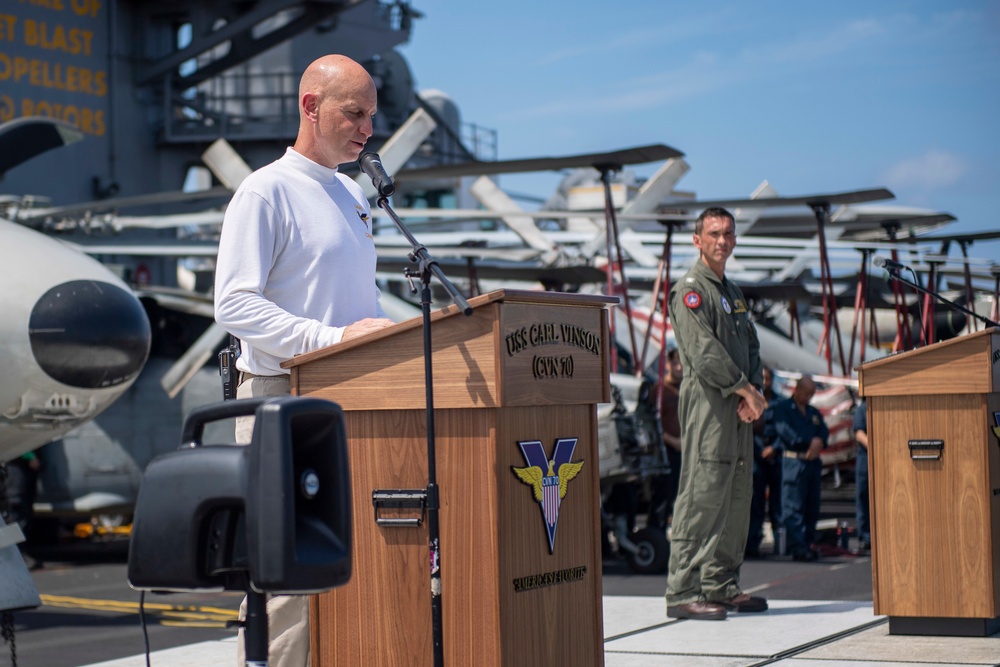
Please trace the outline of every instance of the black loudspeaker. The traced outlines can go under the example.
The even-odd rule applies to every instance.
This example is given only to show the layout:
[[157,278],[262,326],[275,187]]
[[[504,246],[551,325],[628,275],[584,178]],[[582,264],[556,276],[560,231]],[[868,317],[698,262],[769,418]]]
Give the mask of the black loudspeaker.
[[[352,530],[349,473],[343,415],[338,405],[321,399],[284,397],[223,402],[197,409],[186,420],[179,450],[152,460],[145,472],[136,504],[128,564],[128,581],[132,588],[171,591],[206,590],[246,590],[248,585],[260,593],[317,593],[344,584],[350,579]],[[256,418],[251,445],[202,445],[202,434],[206,423],[254,414]]]
[[[348,583],[351,572],[351,492],[345,433],[341,409],[336,404],[319,399],[299,398],[264,403],[256,411],[256,421],[250,449],[248,487],[252,492],[247,495],[246,527],[251,585],[259,592],[318,592]],[[272,447],[273,442],[291,443],[290,447]]]

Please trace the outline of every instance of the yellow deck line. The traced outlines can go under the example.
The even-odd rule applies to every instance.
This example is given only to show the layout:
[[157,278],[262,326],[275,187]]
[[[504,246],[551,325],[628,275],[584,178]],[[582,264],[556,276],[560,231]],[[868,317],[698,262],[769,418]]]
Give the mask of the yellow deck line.
[[[158,616],[168,616],[176,618],[187,618],[193,621],[210,620],[218,619],[223,622],[227,620],[233,620],[237,618],[236,610],[190,605],[173,605],[157,603],[145,603],[144,610],[148,613]],[[40,597],[44,605],[63,608],[74,608],[113,612],[139,613],[139,603],[135,602],[112,600],[99,600],[84,598],[43,594]]]

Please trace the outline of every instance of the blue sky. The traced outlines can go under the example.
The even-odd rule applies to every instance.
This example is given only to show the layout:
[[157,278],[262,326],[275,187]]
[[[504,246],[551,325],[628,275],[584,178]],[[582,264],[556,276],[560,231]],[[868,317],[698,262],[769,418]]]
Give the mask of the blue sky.
[[[898,1],[866,2],[678,2],[659,0],[553,2],[514,0],[493,3],[411,0],[426,17],[415,22],[410,43],[400,49],[410,64],[418,89],[442,89],[460,106],[463,120],[497,130],[499,159],[564,155],[659,143],[682,150],[691,168],[677,186],[702,198],[745,197],[765,178],[784,196],[888,186],[896,195],[895,203],[949,212],[959,219],[948,231],[980,231],[1000,229],[1000,1],[980,0],[962,2]],[[547,197],[559,179],[544,175],[505,177],[502,186]],[[971,255],[1000,260],[1000,242],[972,246]],[[657,164],[635,169],[648,176]]]

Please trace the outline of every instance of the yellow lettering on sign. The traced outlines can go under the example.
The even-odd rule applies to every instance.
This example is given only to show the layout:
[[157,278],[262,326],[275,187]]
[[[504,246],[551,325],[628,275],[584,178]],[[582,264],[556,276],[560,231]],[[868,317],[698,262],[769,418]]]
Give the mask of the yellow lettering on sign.
[[100,0],[71,0],[71,7],[74,13],[80,16],[88,16],[92,18],[96,16],[102,6]]
[[16,16],[4,14],[0,14],[0,41],[15,41],[15,27],[17,20]]
[[24,43],[29,46],[36,46],[48,50],[56,50],[75,55],[91,56],[93,35],[92,31],[75,28],[67,29],[61,25],[49,26],[46,22],[26,19],[23,26],[24,38]]
[[74,66],[66,66],[60,63],[53,63],[43,60],[20,57],[11,58],[0,51],[0,81],[11,81],[18,83],[27,78],[27,83],[37,87],[83,93],[99,97],[105,96],[107,92],[107,79],[106,72],[102,70],[96,71]]
[[13,99],[6,95],[0,95],[0,122],[4,122],[14,119],[15,105]]
[[[54,12],[72,11],[72,15],[47,15],[46,19],[21,17],[16,11],[0,14],[0,44],[13,41],[38,50],[22,55],[7,54],[0,50],[0,89],[7,84],[19,84],[37,89],[98,97],[107,96],[109,83],[106,71],[76,64],[100,64],[82,58],[93,58],[103,50],[99,40],[95,47],[95,37],[101,33],[81,27],[74,27],[72,23],[95,26],[93,20],[99,17],[103,8],[103,0],[18,0],[2,5],[17,4]],[[104,136],[107,131],[105,110],[89,106],[84,98],[77,97],[66,100],[64,95],[52,95],[60,101],[43,98],[48,93],[38,92],[38,97],[15,97],[8,88],[0,98],[0,122],[23,116],[44,116],[73,124],[86,134]],[[37,94],[28,89],[29,96]]]
[[84,133],[96,136],[103,136],[106,132],[106,127],[104,111],[69,104],[65,105],[42,100],[33,100],[25,98],[21,100],[21,116],[41,116],[58,119],[72,124],[79,128]]
[[[63,11],[65,7],[63,0],[28,0],[28,4],[32,6],[46,8],[58,11]],[[23,5],[26,0],[20,0]]]

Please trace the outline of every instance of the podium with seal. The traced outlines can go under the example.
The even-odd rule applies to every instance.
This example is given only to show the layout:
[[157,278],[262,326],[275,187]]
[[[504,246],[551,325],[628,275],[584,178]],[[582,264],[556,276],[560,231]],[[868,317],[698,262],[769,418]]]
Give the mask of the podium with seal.
[[870,459],[874,613],[889,616],[889,634],[983,636],[1000,631],[1000,329],[993,328],[865,363],[858,370],[860,393],[867,398]]
[[[441,597],[445,665],[603,665],[601,554],[596,403],[609,401],[608,308],[617,298],[546,292],[499,290],[468,300],[474,314],[465,318],[454,305],[432,313],[432,348],[437,481],[440,491]],[[422,321],[418,317],[365,337],[288,360],[293,394],[325,398],[339,404],[344,411],[351,475],[354,530],[353,575],[348,585],[314,597],[310,606],[313,665],[433,665],[430,571],[439,564],[430,562],[423,493],[428,480]]]

